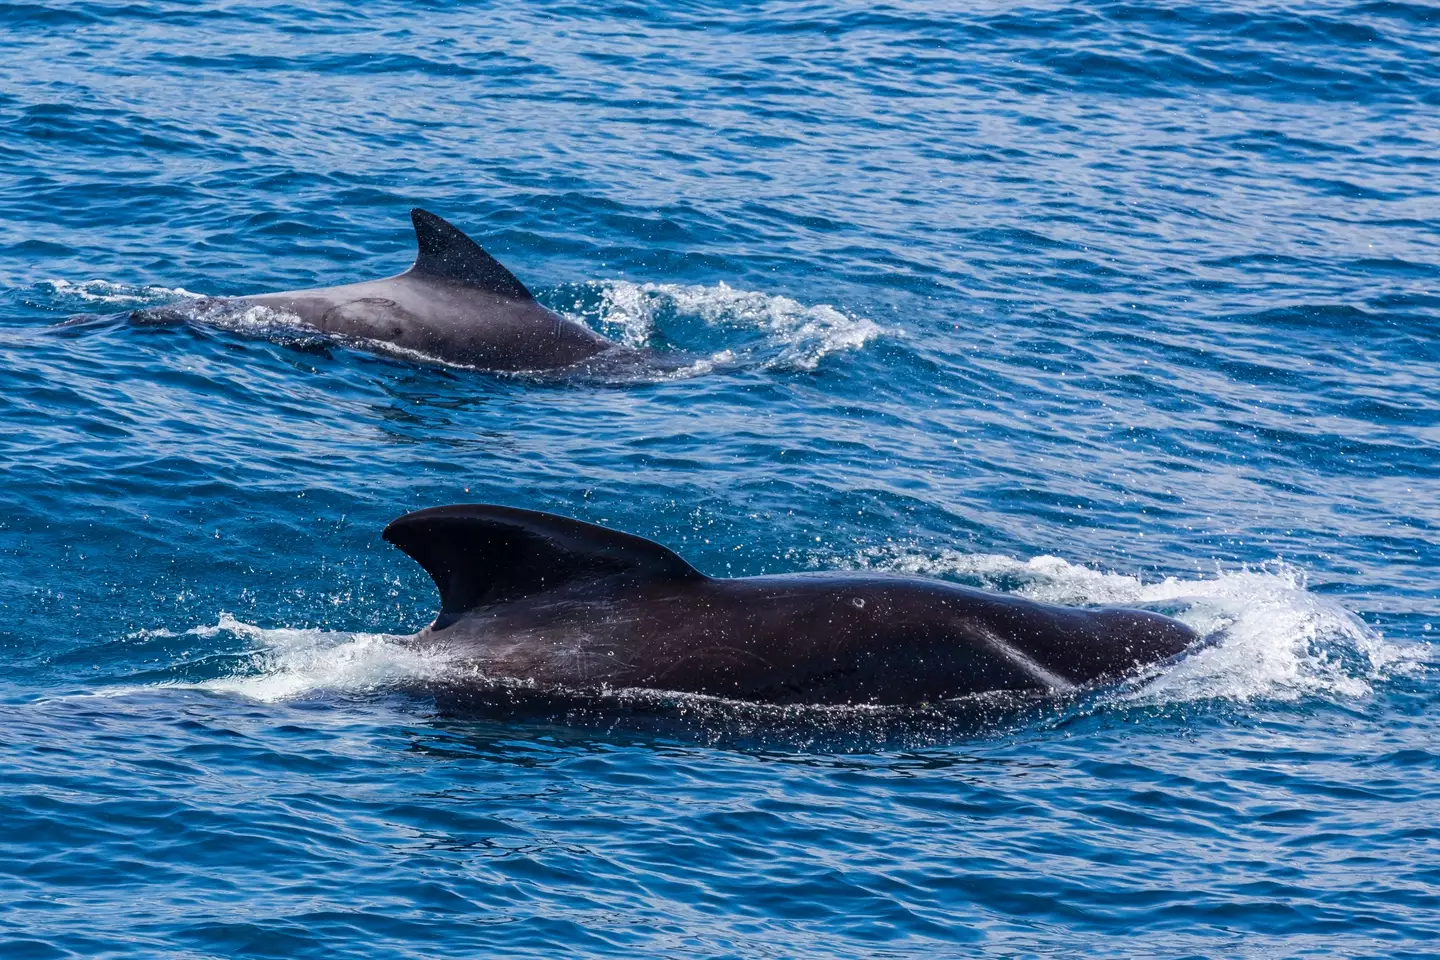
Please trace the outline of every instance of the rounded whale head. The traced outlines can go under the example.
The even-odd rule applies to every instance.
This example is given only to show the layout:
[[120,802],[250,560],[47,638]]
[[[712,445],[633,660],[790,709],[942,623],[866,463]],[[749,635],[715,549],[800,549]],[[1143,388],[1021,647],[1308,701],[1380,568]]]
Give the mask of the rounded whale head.
[[1105,607],[1097,609],[1076,611],[1088,621],[1083,635],[1095,637],[1094,642],[1071,643],[1063,655],[1071,669],[1080,671],[1081,675],[1099,679],[1120,677],[1146,665],[1166,660],[1185,652],[1200,639],[1194,630],[1178,620],[1154,612],[1120,607]]

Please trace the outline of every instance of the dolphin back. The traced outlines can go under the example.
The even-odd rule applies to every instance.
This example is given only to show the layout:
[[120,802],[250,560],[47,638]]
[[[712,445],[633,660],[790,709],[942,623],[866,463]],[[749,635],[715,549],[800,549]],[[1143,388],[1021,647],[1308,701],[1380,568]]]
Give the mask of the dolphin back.
[[410,211],[418,246],[417,258],[408,273],[412,277],[434,279],[479,289],[516,302],[532,302],[534,298],[530,291],[506,268],[463,232],[442,218],[420,208],[415,208]]
[[495,505],[464,504],[424,509],[400,517],[387,526],[382,536],[426,569],[441,594],[441,610],[435,627],[442,627],[477,607],[515,601],[539,593],[623,575],[639,580],[698,581],[706,578],[670,549],[644,538],[557,515]]

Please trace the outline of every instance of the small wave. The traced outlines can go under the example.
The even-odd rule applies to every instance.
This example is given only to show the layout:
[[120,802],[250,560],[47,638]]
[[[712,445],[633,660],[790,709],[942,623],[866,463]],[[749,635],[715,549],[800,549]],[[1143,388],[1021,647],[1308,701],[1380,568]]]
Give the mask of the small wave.
[[[761,331],[779,352],[764,362],[764,368],[813,371],[824,357],[836,351],[858,348],[889,331],[870,319],[848,314],[828,304],[808,306],[788,297],[735,289],[724,283],[712,285],[657,284],[610,280],[590,285],[600,293],[594,320],[627,346],[638,348],[655,342],[666,320],[675,317],[695,318],[710,327],[738,328]],[[709,357],[709,366],[695,365],[702,372],[734,360],[734,348],[726,348]]]
[[[224,330],[288,345],[322,345],[336,339],[309,325],[297,314],[260,305],[248,305],[238,301],[222,299],[204,299],[172,308],[174,318],[195,321]],[[154,316],[167,319],[172,315],[169,310],[154,311]],[[404,349],[394,345],[388,345],[398,351]],[[436,362],[433,358],[426,357],[427,362]]]
[[40,280],[37,286],[62,302],[107,305],[118,308],[157,305],[179,299],[194,298],[203,296],[178,287],[174,288],[152,285],[140,285],[119,283],[98,279],[76,282],[59,279]]
[[441,651],[411,647],[401,642],[404,638],[395,635],[325,631],[316,629],[263,628],[222,613],[217,624],[192,628],[183,634],[208,639],[226,633],[248,641],[254,647],[241,670],[225,676],[192,683],[171,683],[166,686],[234,693],[263,703],[303,698],[322,692],[352,695],[367,694],[445,677],[451,672],[449,658]]
[[854,557],[852,567],[962,579],[1043,602],[1077,606],[1124,605],[1159,609],[1216,641],[1170,665],[1148,669],[1116,695],[1125,702],[1173,703],[1217,699],[1245,702],[1257,699],[1294,700],[1309,696],[1330,696],[1346,699],[1368,696],[1374,682],[1415,671],[1423,661],[1421,652],[1393,644],[1338,603],[1307,591],[1304,570],[1284,562],[1215,573],[1214,577],[1187,579],[1172,577],[1148,583],[1133,575],[1102,572],[1049,555],[1022,560],[1007,556],[944,550],[926,555],[899,552],[890,548],[871,548]]

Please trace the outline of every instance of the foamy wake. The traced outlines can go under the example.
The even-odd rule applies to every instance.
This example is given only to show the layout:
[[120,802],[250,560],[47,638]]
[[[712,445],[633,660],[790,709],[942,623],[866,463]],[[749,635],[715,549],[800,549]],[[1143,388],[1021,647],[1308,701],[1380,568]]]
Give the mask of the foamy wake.
[[[788,297],[735,289],[724,283],[707,285],[655,284],[612,280],[592,284],[600,293],[598,323],[628,346],[639,347],[652,343],[665,316],[693,317],[710,327],[757,330],[780,350],[764,363],[764,367],[813,371],[826,355],[840,350],[855,349],[890,331],[868,318],[853,316],[827,304],[808,306]],[[734,350],[726,349],[713,355],[707,368],[734,362]]]
[[1262,698],[1292,700],[1315,695],[1355,698],[1370,694],[1373,682],[1420,669],[1425,652],[1392,644],[1339,604],[1307,590],[1302,569],[1279,562],[1258,567],[1216,571],[1215,576],[1190,579],[1170,577],[1149,584],[1132,575],[1102,572],[1049,555],[1022,560],[1007,556],[943,551],[925,556],[882,549],[863,551],[851,564],[858,568],[958,578],[1044,602],[1080,606],[1125,605],[1156,609],[1176,617],[1213,642],[1167,667],[1150,669],[1115,694],[1121,701],[1171,703],[1216,699],[1247,701]]
[[405,646],[396,635],[323,631],[315,629],[263,628],[245,623],[223,612],[217,624],[185,630],[185,635],[209,640],[225,632],[248,641],[254,647],[240,671],[224,677],[173,686],[233,693],[262,702],[274,702],[311,696],[323,692],[355,696],[392,689],[403,685],[443,678],[454,672],[444,653]]
[[99,279],[74,282],[61,279],[39,281],[38,286],[60,301],[127,308],[157,305],[175,300],[201,296],[181,288],[168,288],[163,286],[116,283]]
[[[204,299],[189,303],[178,304],[171,309],[184,318],[247,336],[265,339],[284,344],[322,344],[333,339],[310,325],[294,313],[259,305],[247,305],[221,299]],[[435,363],[433,358],[425,357],[412,351],[403,351],[413,357]],[[398,351],[404,349],[386,344]]]

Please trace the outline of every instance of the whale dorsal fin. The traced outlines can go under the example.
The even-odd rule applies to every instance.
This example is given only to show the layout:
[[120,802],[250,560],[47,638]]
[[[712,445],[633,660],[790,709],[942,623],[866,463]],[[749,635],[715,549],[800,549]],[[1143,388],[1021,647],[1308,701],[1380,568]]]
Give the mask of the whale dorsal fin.
[[470,609],[507,602],[560,587],[627,573],[650,581],[704,579],[702,575],[671,550],[653,541],[604,527],[545,513],[493,505],[455,505],[425,509],[404,515],[386,526],[383,537],[417,561],[430,575],[442,595],[439,626]]
[[434,277],[477,288],[517,301],[532,301],[534,297],[519,280],[464,233],[445,220],[420,208],[413,208],[411,213],[419,251],[410,273]]

